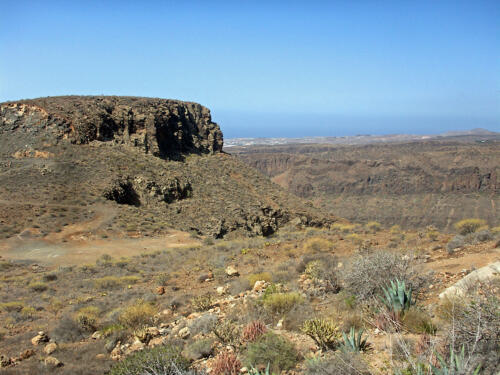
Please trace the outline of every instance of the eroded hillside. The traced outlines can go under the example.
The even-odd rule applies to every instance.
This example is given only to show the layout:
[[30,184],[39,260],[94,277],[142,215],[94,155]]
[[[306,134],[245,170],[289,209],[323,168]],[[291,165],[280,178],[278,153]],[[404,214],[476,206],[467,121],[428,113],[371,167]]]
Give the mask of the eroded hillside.
[[449,140],[437,141],[427,141],[399,144],[376,144],[359,146],[305,145],[234,147],[230,151],[251,166],[258,169],[282,186],[298,196],[315,199],[319,205],[326,207],[336,215],[353,220],[379,220],[389,225],[396,224],[409,227],[431,225],[449,229],[451,223],[466,217],[484,217],[492,224],[500,215],[500,146],[499,140],[492,136],[492,140],[470,141]]
[[293,219],[300,224],[320,225],[328,220],[237,159],[221,152],[222,134],[217,124],[213,123],[208,109],[198,104],[172,100],[120,97],[77,97],[71,96],[39,99],[0,104],[0,179],[2,239],[17,236],[45,238],[51,233],[60,233],[63,240],[82,236],[90,238],[126,235],[130,236],[155,235],[173,228],[221,238],[232,232],[248,235],[270,235],[280,226]]

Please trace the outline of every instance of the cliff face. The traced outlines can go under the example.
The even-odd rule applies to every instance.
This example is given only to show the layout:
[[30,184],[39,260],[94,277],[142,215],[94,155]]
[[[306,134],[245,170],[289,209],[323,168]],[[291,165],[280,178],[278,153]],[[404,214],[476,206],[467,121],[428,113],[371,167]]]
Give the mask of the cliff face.
[[110,141],[140,148],[145,152],[163,158],[177,159],[180,155],[190,153],[207,154],[222,151],[223,137],[218,125],[212,122],[210,112],[207,108],[195,103],[153,98],[119,97],[65,96],[67,97],[51,97],[0,104],[0,132],[21,131],[34,134],[43,131],[45,137],[52,141],[64,138],[80,145],[94,141]]
[[315,199],[337,216],[363,221],[378,220],[388,225],[397,224],[410,227],[432,225],[447,229],[454,222],[466,217],[482,217],[494,226],[500,214],[500,192],[499,141],[494,139],[487,141],[428,141],[394,144],[378,144],[357,146],[307,145],[232,147],[230,152],[238,156],[247,164],[259,170],[280,185],[299,197]]
[[0,104],[0,238],[7,238],[25,231],[41,237],[77,223],[99,221],[107,217],[90,235],[157,235],[170,228],[185,230],[215,237],[231,235],[270,235],[287,222],[292,220],[299,225],[321,226],[332,220],[288,193],[236,158],[222,152],[223,137],[218,125],[212,122],[209,110],[198,104],[172,100],[123,97],[86,97],[70,96],[28,100]]

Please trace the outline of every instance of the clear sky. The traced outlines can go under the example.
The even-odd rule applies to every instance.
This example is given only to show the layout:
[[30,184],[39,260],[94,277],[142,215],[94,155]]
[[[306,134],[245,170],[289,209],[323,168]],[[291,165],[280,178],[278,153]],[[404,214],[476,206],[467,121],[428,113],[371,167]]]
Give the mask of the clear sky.
[[479,127],[500,131],[500,1],[347,0],[343,1],[216,1],[46,1],[0,0],[0,101],[68,94],[92,94],[150,96],[196,101],[209,107],[227,137],[335,135],[398,133],[430,133]]

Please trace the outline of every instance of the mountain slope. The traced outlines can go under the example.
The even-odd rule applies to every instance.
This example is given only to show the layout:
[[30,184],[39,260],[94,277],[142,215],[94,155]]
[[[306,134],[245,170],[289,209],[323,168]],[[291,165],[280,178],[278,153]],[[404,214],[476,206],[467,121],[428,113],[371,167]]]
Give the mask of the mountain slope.
[[222,134],[218,126],[211,121],[209,110],[198,104],[170,100],[120,97],[56,97],[1,104],[0,109],[0,221],[2,229],[1,237],[6,238],[19,234],[45,238],[50,232],[61,232],[68,226],[80,222],[95,222],[96,217],[107,216],[93,230],[96,235],[152,235],[160,233],[168,228],[191,230],[200,234],[218,237],[234,234],[270,235],[289,220],[309,225],[318,225],[330,221],[316,211],[289,194],[255,170],[232,156],[222,153]]

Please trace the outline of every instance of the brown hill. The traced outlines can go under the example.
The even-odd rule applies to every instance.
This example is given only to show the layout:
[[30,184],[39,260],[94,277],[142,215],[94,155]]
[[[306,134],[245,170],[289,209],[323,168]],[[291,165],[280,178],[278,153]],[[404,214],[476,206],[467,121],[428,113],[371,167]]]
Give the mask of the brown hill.
[[213,123],[208,109],[198,104],[172,100],[125,97],[87,97],[69,96],[19,101],[0,104],[0,209],[1,237],[7,238],[15,235],[45,237],[51,232],[63,232],[76,223],[82,223],[82,231],[90,230],[93,235],[153,235],[173,227],[219,238],[235,231],[246,234],[269,235],[289,220],[318,226],[327,220],[315,210],[290,195],[256,171],[235,158],[222,152],[222,134],[217,124]]
[[253,167],[257,168],[279,184],[298,196],[317,199],[320,205],[326,206],[336,215],[359,221],[378,220],[391,225],[417,226],[434,225],[445,228],[455,221],[465,217],[482,217],[494,225],[500,215],[500,146],[500,141],[494,140],[476,142],[467,140],[425,141],[396,144],[376,144],[359,146],[305,145],[239,147],[231,148],[231,152]]

